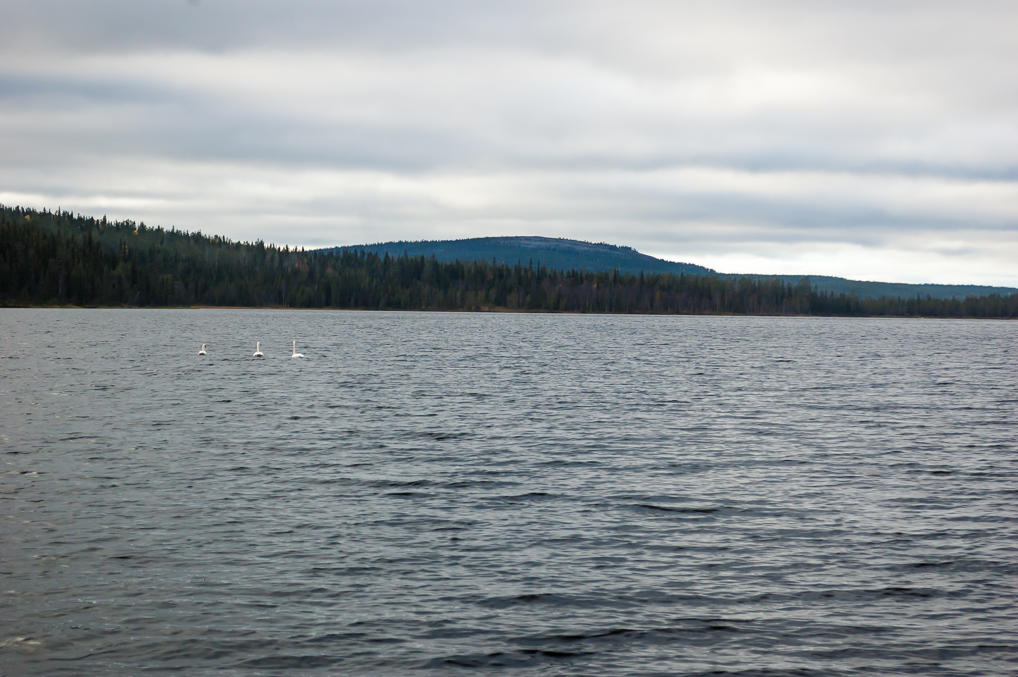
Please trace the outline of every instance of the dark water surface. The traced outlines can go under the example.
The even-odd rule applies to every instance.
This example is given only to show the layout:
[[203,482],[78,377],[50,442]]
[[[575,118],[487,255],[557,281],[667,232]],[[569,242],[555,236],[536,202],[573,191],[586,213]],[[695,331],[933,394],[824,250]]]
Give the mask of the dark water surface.
[[[0,672],[7,674],[135,673],[145,671],[385,674],[507,669],[523,674],[1016,674],[1018,665],[1018,322],[722,317],[660,317],[203,310],[0,310]],[[289,359],[292,338],[307,359]],[[249,357],[259,339],[266,358]]]

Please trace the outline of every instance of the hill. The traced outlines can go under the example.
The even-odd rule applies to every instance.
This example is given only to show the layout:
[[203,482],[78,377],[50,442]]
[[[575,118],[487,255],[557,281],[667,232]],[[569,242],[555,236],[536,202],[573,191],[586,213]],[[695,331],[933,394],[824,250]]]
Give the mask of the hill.
[[333,248],[360,251],[368,251],[381,255],[388,254],[393,257],[404,256],[433,256],[440,261],[490,261],[511,266],[516,264],[542,266],[557,270],[577,270],[594,272],[615,270],[626,274],[655,273],[688,274],[696,275],[717,274],[714,270],[694,264],[668,261],[641,253],[630,247],[565,239],[534,236],[507,236],[444,240],[398,241]]
[[564,271],[612,272],[639,274],[711,275],[731,279],[750,277],[757,280],[777,280],[794,286],[805,280],[816,291],[857,296],[861,298],[907,298],[962,299],[970,296],[1007,295],[1018,292],[1018,288],[971,285],[919,284],[853,280],[830,276],[741,274],[723,273],[696,264],[664,260],[639,252],[631,247],[566,239],[531,236],[507,236],[444,240],[396,241],[332,248],[323,251],[339,251],[344,250],[375,253],[380,256],[434,256],[437,261],[484,261],[510,265],[522,264]]

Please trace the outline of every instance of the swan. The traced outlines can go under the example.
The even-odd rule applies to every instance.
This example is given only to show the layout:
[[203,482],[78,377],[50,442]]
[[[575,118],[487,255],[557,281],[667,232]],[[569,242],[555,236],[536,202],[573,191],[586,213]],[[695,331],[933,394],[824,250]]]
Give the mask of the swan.
[[295,339],[292,343],[292,351],[291,358],[304,358],[304,354],[296,352],[295,341]]
[[260,348],[260,342],[256,342],[256,350],[253,354],[252,356],[255,357],[263,357],[263,354]]
[[198,353],[199,356],[203,356],[206,355],[206,344],[203,343]]

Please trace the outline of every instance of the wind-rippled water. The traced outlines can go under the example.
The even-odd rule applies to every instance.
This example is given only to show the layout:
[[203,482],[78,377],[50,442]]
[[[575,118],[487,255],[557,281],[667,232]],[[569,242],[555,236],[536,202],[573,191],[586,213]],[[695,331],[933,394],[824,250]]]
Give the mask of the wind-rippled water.
[[[0,673],[132,673],[151,670],[381,674],[515,668],[522,674],[1005,674],[1018,672],[1018,324],[994,321],[187,310],[0,310]],[[289,359],[292,339],[307,359]],[[258,339],[266,358],[250,358]]]

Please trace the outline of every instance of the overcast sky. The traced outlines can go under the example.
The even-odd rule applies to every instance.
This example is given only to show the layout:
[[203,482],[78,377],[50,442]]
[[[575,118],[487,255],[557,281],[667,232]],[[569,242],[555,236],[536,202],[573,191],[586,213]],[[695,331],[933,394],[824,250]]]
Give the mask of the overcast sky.
[[64,209],[253,240],[311,247],[402,239],[439,239],[491,235],[543,235],[631,245],[646,253],[732,272],[831,274],[861,279],[1018,285],[1018,2],[594,2],[366,1],[134,0],[84,1],[4,0],[0,13],[0,203]]

